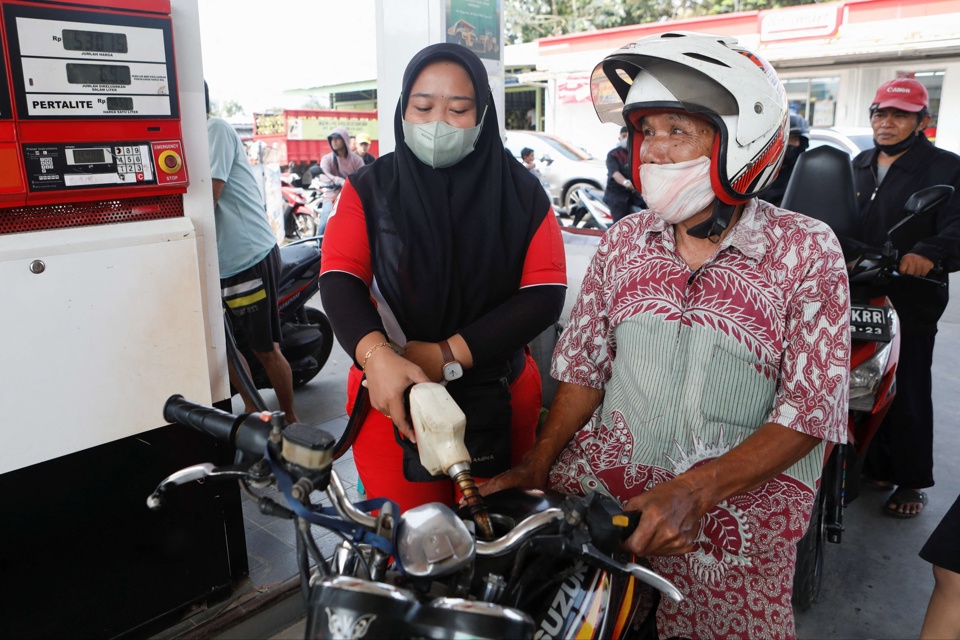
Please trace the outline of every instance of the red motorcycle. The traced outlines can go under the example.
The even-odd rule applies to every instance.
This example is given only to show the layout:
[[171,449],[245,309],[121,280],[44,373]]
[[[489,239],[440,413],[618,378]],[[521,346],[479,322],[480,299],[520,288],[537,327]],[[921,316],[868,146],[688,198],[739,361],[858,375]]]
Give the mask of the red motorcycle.
[[912,194],[905,206],[906,217],[887,232],[887,241],[882,248],[869,247],[858,241],[860,223],[851,164],[848,154],[828,146],[822,146],[800,155],[783,199],[782,207],[821,220],[831,226],[841,243],[847,263],[851,297],[851,343],[849,409],[847,444],[827,446],[825,464],[808,531],[798,544],[793,603],[800,610],[810,609],[820,595],[825,541],[840,543],[843,531],[843,509],[859,496],[859,481],[866,450],[890,407],[896,392],[896,371],[900,348],[899,322],[895,309],[884,292],[891,281],[902,276],[897,272],[900,256],[891,239],[896,230],[916,217],[935,211],[952,196],[954,189],[947,185],[937,185]]
[[322,203],[322,189],[302,188],[301,177],[296,173],[283,173],[281,177],[281,191],[284,201],[283,219],[285,228],[285,235],[289,238],[309,238],[317,235],[318,219]]

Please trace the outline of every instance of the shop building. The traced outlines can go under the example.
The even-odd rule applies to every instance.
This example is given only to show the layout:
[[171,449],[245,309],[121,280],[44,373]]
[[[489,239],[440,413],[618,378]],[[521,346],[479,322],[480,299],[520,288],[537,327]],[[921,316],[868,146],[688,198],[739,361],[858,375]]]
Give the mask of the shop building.
[[791,108],[806,116],[813,127],[869,127],[869,107],[880,83],[898,76],[913,76],[927,86],[931,102],[931,131],[938,147],[960,153],[960,122],[948,114],[960,112],[960,0],[845,0],[772,10],[743,12],[625,27],[545,38],[505,53],[505,66],[514,72],[512,83],[508,74],[508,91],[525,91],[537,96],[538,108],[542,103],[542,129],[573,141],[600,156],[616,143],[616,126],[599,122],[592,108],[589,87],[590,72],[605,55],[636,39],[670,31],[693,31],[736,37],[741,43],[764,56],[775,67],[783,80]]

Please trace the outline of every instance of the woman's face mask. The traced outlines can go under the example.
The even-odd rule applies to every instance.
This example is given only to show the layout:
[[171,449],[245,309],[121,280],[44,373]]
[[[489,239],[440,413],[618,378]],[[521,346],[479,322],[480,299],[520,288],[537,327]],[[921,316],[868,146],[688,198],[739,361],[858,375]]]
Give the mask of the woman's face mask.
[[642,195],[649,209],[668,224],[677,224],[704,210],[716,198],[710,180],[710,159],[704,156],[692,160],[670,164],[641,164],[639,169]]
[[466,69],[458,63],[447,60],[438,60],[425,65],[409,88],[401,124],[405,143],[419,160],[434,168],[443,168],[455,165],[472,152],[479,137],[486,110],[478,119],[477,101],[473,82]]
[[458,128],[441,121],[416,124],[408,122],[405,118],[401,121],[405,143],[419,160],[434,168],[444,168],[457,164],[473,151],[483,125],[483,116],[480,123],[473,127],[465,128]]

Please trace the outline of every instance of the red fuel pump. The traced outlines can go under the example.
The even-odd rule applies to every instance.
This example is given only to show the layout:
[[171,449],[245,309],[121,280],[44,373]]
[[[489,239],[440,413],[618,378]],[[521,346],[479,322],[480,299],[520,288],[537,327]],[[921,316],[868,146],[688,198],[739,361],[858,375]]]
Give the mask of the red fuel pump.
[[169,0],[141,0],[135,3],[112,0],[95,3],[67,0],[56,3],[3,1],[2,5],[4,72],[0,78],[0,233],[4,233],[168,217],[183,215],[181,196],[188,186],[187,166],[184,160]]
[[[206,193],[188,193],[188,162],[183,151],[207,145],[202,113],[196,108],[182,114],[173,33],[184,33],[177,50],[199,58],[199,14],[194,0],[0,0],[0,279],[5,297],[0,309],[6,365],[0,368],[0,406],[8,418],[0,425],[0,496],[4,494],[0,535],[0,638],[52,637],[145,637],[177,620],[192,603],[225,594],[249,571],[238,489],[194,485],[183,517],[159,517],[145,506],[146,488],[174,469],[208,459],[230,464],[230,452],[176,425],[164,425],[160,399],[187,388],[211,398],[219,378],[211,353],[222,320],[216,290],[216,263],[199,258],[212,240],[212,198],[205,180]],[[199,86],[199,69],[185,65],[186,83]]]

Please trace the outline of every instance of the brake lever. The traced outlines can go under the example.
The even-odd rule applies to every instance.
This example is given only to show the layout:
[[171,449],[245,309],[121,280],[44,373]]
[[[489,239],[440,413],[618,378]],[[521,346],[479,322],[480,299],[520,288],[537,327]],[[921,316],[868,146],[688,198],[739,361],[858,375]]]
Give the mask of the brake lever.
[[250,465],[235,465],[224,467],[216,467],[211,463],[202,463],[179,470],[161,481],[157,488],[147,499],[147,506],[152,510],[158,510],[162,505],[163,497],[170,487],[207,479],[251,479]]
[[906,278],[919,280],[931,283],[936,285],[940,287],[946,287],[947,283],[944,281],[924,276],[914,276],[916,275],[903,274],[898,271],[895,271],[891,274],[896,278]]
[[586,542],[581,544],[579,554],[587,563],[605,570],[618,573],[631,575],[636,579],[660,591],[676,603],[683,601],[685,596],[668,580],[647,568],[635,563],[622,564],[600,551],[592,543]]

